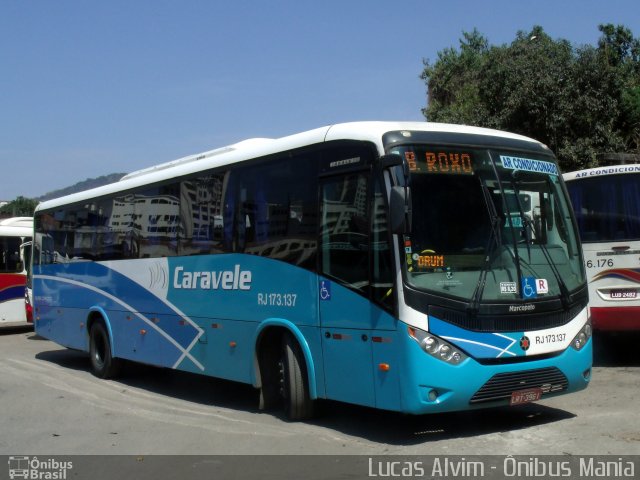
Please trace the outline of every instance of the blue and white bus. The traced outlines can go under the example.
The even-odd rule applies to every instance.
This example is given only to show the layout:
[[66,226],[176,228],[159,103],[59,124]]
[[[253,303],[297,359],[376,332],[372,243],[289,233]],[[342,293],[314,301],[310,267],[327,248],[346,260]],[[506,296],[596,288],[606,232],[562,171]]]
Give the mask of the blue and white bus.
[[587,286],[576,226],[556,161],[547,147],[527,137],[485,129],[430,123],[363,122],[333,125],[278,139],[254,139],[131,173],[114,184],[39,204],[35,216],[33,295],[36,333],[67,347],[89,352],[92,371],[98,378],[115,376],[123,359],[245,382],[259,388],[261,409],[283,407],[291,420],[311,417],[318,398],[416,414],[518,404],[583,389],[589,384],[592,361],[591,327],[587,317]]

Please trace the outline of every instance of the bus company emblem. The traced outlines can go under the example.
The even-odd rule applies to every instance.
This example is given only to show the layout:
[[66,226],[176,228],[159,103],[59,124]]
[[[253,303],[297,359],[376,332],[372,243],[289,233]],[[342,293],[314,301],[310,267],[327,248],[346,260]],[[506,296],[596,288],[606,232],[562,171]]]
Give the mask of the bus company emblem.
[[340,167],[345,166],[352,165],[360,162],[360,157],[353,157],[355,158],[343,159],[345,160],[332,161],[329,165],[330,168]]
[[520,344],[521,349],[526,352],[529,349],[530,345],[530,341],[528,337],[527,336],[523,336],[520,340],[519,344]]
[[537,307],[533,304],[524,304],[520,305],[509,305],[508,312],[511,313],[527,312],[534,311]]

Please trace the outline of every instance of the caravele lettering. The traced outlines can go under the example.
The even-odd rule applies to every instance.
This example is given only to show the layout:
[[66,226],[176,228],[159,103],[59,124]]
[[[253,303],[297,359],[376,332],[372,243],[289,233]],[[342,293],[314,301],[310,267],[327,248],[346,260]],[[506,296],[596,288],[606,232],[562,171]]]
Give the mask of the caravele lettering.
[[426,156],[427,172],[434,173],[472,174],[471,156],[467,153],[430,152],[426,152]]
[[239,269],[241,265],[235,265],[233,270],[219,271],[185,271],[184,266],[177,266],[174,271],[173,288],[178,289],[227,290],[251,290],[252,272]]

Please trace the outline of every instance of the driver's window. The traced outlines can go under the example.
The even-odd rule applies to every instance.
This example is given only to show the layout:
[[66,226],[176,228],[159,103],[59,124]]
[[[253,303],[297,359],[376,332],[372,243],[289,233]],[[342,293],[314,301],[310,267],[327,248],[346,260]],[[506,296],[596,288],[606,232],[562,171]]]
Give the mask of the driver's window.
[[367,293],[369,286],[369,262],[368,258],[370,224],[368,204],[368,175],[364,173],[353,173],[348,175],[332,177],[324,180],[321,188],[322,208],[321,238],[322,246],[322,273],[330,277],[339,280],[351,288]]

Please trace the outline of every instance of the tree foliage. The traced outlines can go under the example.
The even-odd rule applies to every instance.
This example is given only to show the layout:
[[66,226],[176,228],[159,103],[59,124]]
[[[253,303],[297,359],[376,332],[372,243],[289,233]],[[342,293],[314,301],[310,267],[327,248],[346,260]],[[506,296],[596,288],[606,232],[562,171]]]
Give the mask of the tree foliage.
[[438,53],[438,59],[432,63],[425,59],[421,77],[426,83],[429,102],[423,113],[429,121],[471,124],[520,133],[540,140],[554,150],[564,171],[596,165],[599,154],[618,152],[640,153],[640,40],[634,38],[630,30],[624,26],[599,25],[601,36],[597,46],[574,47],[565,39],[554,40],[538,25],[529,32],[520,31],[510,45],[490,46],[488,40],[478,31],[464,32],[458,49],[448,48]]
[[21,216],[32,217],[38,203],[38,201],[34,199],[26,198],[22,196],[18,196],[16,199],[0,207],[0,217],[12,217]]

